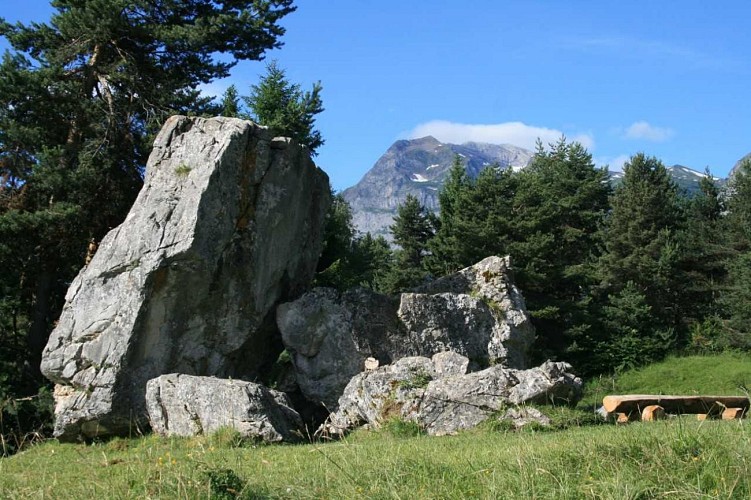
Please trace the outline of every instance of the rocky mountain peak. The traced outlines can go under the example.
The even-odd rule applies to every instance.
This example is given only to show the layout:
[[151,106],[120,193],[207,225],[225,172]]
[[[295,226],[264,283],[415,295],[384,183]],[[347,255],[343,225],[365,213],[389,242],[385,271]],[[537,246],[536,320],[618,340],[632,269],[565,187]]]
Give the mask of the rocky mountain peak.
[[495,164],[502,168],[522,168],[527,165],[533,156],[533,152],[515,146],[468,142],[460,145],[441,142],[431,135],[420,138],[396,141],[355,186],[344,191],[343,196],[352,206],[354,223],[360,231],[389,237],[388,228],[399,205],[411,194],[430,210],[437,211],[439,207],[438,194],[452,165],[455,155],[459,155],[465,163],[468,174],[474,177],[483,169]]
[[740,168],[742,164],[746,161],[751,161],[751,153],[748,153],[736,162],[736,163],[731,170],[729,174],[728,178],[732,178],[732,177]]

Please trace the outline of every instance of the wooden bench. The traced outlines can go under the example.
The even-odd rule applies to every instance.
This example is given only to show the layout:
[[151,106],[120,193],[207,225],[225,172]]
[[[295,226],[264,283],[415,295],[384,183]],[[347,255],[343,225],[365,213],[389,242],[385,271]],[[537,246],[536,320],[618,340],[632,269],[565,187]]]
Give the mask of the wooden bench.
[[610,395],[603,398],[603,406],[606,413],[616,415],[616,420],[621,423],[636,420],[650,421],[665,418],[667,414],[696,414],[698,419],[703,420],[710,418],[720,418],[727,420],[743,418],[749,409],[749,398],[740,396],[685,396],[663,395]]

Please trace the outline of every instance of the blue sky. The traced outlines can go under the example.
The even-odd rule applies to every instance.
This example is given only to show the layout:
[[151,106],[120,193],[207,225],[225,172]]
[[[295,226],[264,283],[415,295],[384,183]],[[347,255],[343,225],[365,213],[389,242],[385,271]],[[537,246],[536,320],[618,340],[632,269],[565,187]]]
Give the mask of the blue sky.
[[[585,143],[598,163],[617,167],[631,154],[641,151],[661,158],[666,165],[681,164],[700,170],[709,165],[713,174],[724,177],[736,161],[751,150],[751,3],[744,1],[628,1],[431,1],[299,0],[297,11],[285,19],[284,47],[267,55],[287,71],[289,78],[308,89],[314,81],[322,81],[325,110],[317,120],[326,142],[316,160],[329,174],[337,191],[356,183],[395,140],[431,134],[444,142],[485,141],[531,147],[537,137],[549,142],[562,134]],[[9,20],[46,20],[51,10],[43,0],[0,0],[0,15]],[[234,82],[243,95],[265,70],[264,62],[244,62],[234,68],[232,78],[209,85],[206,90],[218,94]]]

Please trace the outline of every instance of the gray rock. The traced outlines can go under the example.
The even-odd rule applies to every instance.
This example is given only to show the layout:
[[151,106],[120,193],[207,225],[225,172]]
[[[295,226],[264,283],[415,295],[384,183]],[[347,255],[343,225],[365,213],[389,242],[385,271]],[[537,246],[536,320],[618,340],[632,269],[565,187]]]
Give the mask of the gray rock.
[[507,410],[504,415],[499,418],[500,421],[509,421],[517,430],[532,423],[543,426],[549,426],[551,422],[550,418],[545,415],[538,409],[530,407],[514,407]]
[[440,379],[429,383],[423,395],[422,402],[415,420],[423,426],[430,435],[440,435],[453,434],[458,431],[474,427],[488,418],[508,403],[510,390],[517,381],[513,371],[496,366],[477,372]]
[[[431,435],[443,435],[474,427],[508,406],[555,401],[564,396],[569,404],[575,404],[581,395],[582,380],[563,370],[572,369],[569,364],[548,362],[539,367],[526,370],[518,370],[495,366],[478,372],[459,374],[436,370],[436,362],[423,357],[402,358],[392,365],[380,367],[375,370],[358,374],[350,381],[339,401],[339,409],[331,415],[324,429],[327,433],[340,434],[363,424],[377,426],[386,419],[394,416],[420,424]],[[535,417],[534,412],[523,415],[530,419]]]
[[454,375],[463,375],[467,373],[469,365],[469,359],[453,351],[447,351],[434,354],[431,359],[433,363],[437,378],[441,378]]
[[158,434],[165,436],[192,436],[202,434],[210,434],[224,427],[235,429],[243,436],[267,442],[290,441],[297,440],[303,423],[285,394],[251,382],[176,374],[168,374],[150,380],[147,384],[145,401],[151,427]]
[[[430,356],[434,353],[452,350],[472,360],[474,366],[486,366],[491,362],[489,348],[492,339],[500,335],[501,323],[490,307],[480,299],[466,294],[445,293],[433,294],[403,293],[397,315],[408,333],[408,340],[418,355]],[[493,357],[492,363],[501,361]]]
[[415,419],[425,388],[436,375],[432,361],[424,357],[406,357],[398,360],[393,364],[379,367],[374,370],[360,373],[351,379],[339,401],[337,411],[331,414],[323,429],[330,434],[340,434],[364,424],[377,424],[394,417],[410,420]]
[[297,374],[298,383],[304,395],[310,400],[324,403],[330,410],[335,410],[339,398],[350,379],[363,370],[366,358],[373,357],[382,366],[409,355],[429,357],[441,352],[452,351],[470,359],[470,368],[475,370],[496,364],[516,368],[527,367],[528,351],[534,338],[534,331],[521,294],[512,282],[509,258],[490,257],[449,277],[437,280],[411,293],[405,293],[393,298],[364,289],[351,290],[341,294],[332,289],[314,289],[293,302],[280,305],[277,311],[277,322],[286,348],[290,351]]
[[514,404],[533,403],[541,404],[574,405],[582,398],[582,383],[580,379],[571,373],[573,367],[565,362],[557,362],[547,361],[540,366],[516,374],[524,374],[523,376],[517,375],[519,382],[514,386],[509,395],[510,402]]
[[[490,332],[467,331],[467,335],[476,335],[488,340],[485,349],[487,359],[490,364],[500,364],[507,367],[522,369],[529,366],[528,352],[535,338],[535,331],[526,309],[525,302],[521,293],[514,283],[510,256],[503,257],[491,256],[474,265],[420,287],[415,291],[424,294],[444,294],[467,295],[473,300],[474,309],[491,315],[493,323]],[[400,308],[401,313],[407,316],[407,311]],[[477,302],[485,305],[484,310]]]
[[331,197],[326,175],[314,166],[307,150],[248,121],[226,118],[205,119],[176,116],[168,119],[155,142],[143,188],[125,221],[103,239],[95,256],[70,285],[63,311],[43,353],[42,372],[52,381],[68,388],[57,391],[55,435],[63,439],[125,433],[145,417],[144,396],[147,381],[167,372],[251,379],[278,354],[274,309],[277,303],[300,294],[311,280],[321,248],[322,225]]
[[331,410],[335,409],[344,388],[354,375],[363,371],[366,358],[372,357],[382,364],[391,363],[393,357],[401,357],[409,354],[399,341],[405,337],[396,315],[397,302],[392,298],[364,289],[356,289],[340,294],[335,289],[319,288],[309,292],[296,301],[280,305],[277,310],[277,323],[285,346],[291,354],[301,392],[311,401],[320,402]]

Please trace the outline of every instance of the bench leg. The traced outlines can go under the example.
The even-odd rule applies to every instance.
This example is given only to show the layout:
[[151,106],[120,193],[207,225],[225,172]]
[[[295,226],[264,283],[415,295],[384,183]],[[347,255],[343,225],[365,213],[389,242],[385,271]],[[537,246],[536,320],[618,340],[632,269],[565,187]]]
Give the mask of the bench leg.
[[641,417],[641,421],[652,421],[665,419],[666,415],[663,407],[656,405],[649,405],[642,410]]
[[732,420],[739,419],[743,418],[744,414],[744,408],[726,408],[721,415],[722,420]]

